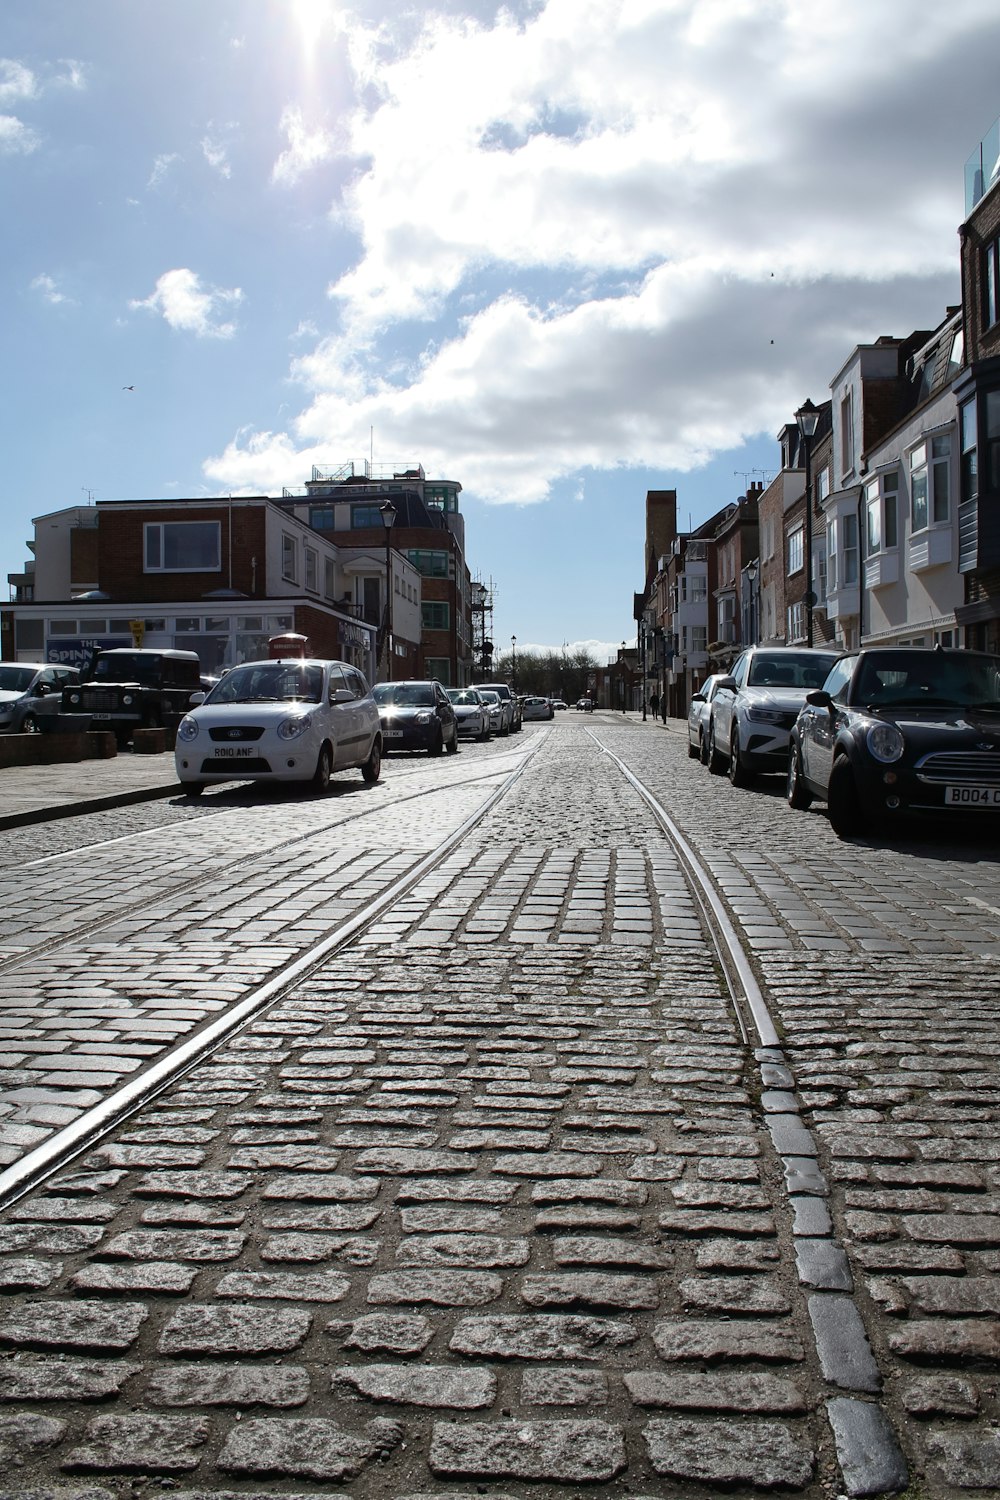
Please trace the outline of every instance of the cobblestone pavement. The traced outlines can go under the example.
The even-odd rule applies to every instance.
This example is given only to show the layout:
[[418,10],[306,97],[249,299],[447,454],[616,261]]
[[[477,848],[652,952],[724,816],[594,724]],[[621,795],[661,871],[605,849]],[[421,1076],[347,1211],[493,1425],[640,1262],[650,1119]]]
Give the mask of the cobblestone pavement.
[[[85,1157],[0,1216],[0,1275],[8,1295],[0,1326],[0,1425],[9,1493],[68,1496],[270,1494],[373,1497],[701,1496],[776,1491],[817,1497],[901,1490],[928,1498],[1000,1494],[997,943],[1000,939],[1000,874],[993,850],[925,837],[891,845],[838,843],[821,814],[794,815],[766,788],[739,792],[687,759],[682,734],[598,714],[547,726],[529,770],[469,840],[365,935]],[[208,837],[223,880],[176,913],[129,911],[111,943],[87,951],[92,981],[141,939],[185,970],[162,989],[226,1001],[218,944],[237,955],[275,908],[286,915],[276,934],[336,920],[343,836],[334,823],[293,852],[277,846],[286,809],[259,808],[159,831],[159,879]],[[624,758],[703,853],[752,950],[782,1044],[768,1053],[747,1044],[674,855],[640,799],[595,745],[595,735]],[[407,857],[407,807],[395,800],[349,836],[352,856]],[[136,887],[127,839],[102,868],[105,883]],[[224,851],[249,862],[242,888],[223,866]],[[135,979],[125,966],[114,983],[134,1001]]]

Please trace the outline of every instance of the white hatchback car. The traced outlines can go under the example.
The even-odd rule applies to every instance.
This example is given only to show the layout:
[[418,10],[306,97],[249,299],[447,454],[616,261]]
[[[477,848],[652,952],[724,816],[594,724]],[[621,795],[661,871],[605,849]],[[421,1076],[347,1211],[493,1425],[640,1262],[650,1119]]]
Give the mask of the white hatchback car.
[[319,792],[327,790],[332,772],[359,767],[366,782],[377,782],[381,767],[382,741],[378,710],[364,676],[350,664],[313,659],[287,658],[246,663],[228,671],[199,705],[184,717],[178,727],[175,754],[176,771],[184,794],[197,797],[208,784],[238,780],[308,782]]

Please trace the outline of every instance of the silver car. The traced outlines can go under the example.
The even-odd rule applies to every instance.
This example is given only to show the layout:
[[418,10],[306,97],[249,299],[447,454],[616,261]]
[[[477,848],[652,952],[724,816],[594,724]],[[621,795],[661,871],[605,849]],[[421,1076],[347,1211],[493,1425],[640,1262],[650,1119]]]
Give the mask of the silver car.
[[377,782],[381,770],[382,740],[379,712],[364,676],[350,664],[314,659],[288,658],[246,663],[227,672],[199,705],[183,718],[176,733],[175,768],[184,794],[198,796],[207,784],[237,780],[310,782],[319,793],[328,789],[332,772],[359,767],[366,782]]
[[724,674],[713,674],[705,679],[701,686],[691,697],[688,716],[688,753],[690,758],[699,758],[703,764],[708,764],[709,756],[709,728],[712,703],[719,684],[724,680]]
[[732,673],[723,677],[717,685],[710,710],[709,745],[709,769],[717,775],[725,768],[733,785],[746,786],[758,772],[783,772],[787,771],[789,735],[809,691],[822,687],[839,651],[756,646],[744,651],[733,666]]
[[63,687],[78,680],[79,672],[74,668],[40,663],[0,663],[0,732],[21,733],[38,733],[44,728],[55,728],[57,717],[61,710]]
[[489,710],[478,689],[471,687],[446,690],[454,708],[459,736],[469,736],[481,741],[487,741],[492,734]]

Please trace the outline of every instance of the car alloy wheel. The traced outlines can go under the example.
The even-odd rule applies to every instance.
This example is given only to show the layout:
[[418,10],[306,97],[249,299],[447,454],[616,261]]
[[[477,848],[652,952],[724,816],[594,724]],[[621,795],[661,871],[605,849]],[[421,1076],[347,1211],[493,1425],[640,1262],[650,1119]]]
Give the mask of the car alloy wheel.
[[797,746],[792,742],[789,747],[789,756],[786,780],[786,797],[789,805],[793,810],[806,811],[814,800],[802,782],[800,754]]
[[700,758],[700,743],[701,737],[699,733],[699,743],[695,744],[691,741],[689,732],[688,741],[688,754],[689,758],[694,759]]
[[437,729],[435,738],[429,747],[428,754],[433,757],[437,757],[443,754],[444,747],[443,733],[439,725]]
[[33,713],[29,713],[25,715],[20,727],[20,732],[27,734],[36,734],[41,732],[41,727],[39,721]]
[[740,788],[748,786],[753,778],[753,773],[749,771],[741,757],[738,728],[734,726],[731,733],[730,752],[728,767],[728,776],[731,783],[734,787]]
[[313,788],[320,793],[325,793],[329,790],[332,767],[332,760],[329,745],[324,744],[320,750],[315,771],[312,780]]
[[377,737],[373,742],[368,759],[363,763],[361,768],[363,780],[369,784],[374,784],[379,780],[381,768],[381,744]]
[[835,760],[831,771],[827,796],[829,819],[834,832],[841,838],[852,837],[860,831],[862,819],[861,804],[853,769],[846,755],[841,755]]
[[711,774],[718,775],[722,774],[726,764],[725,758],[719,751],[716,740],[714,720],[709,729],[709,748],[707,765]]

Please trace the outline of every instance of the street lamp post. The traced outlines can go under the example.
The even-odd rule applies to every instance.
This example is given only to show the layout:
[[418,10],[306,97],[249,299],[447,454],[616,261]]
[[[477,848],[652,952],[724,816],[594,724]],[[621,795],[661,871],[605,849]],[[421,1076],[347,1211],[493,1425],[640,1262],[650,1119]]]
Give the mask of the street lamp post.
[[806,639],[808,648],[813,647],[813,611],[816,600],[813,588],[812,526],[811,457],[811,444],[817,428],[819,411],[808,397],[796,413],[796,418],[803,440],[805,467],[805,498],[806,502],[804,540],[806,579],[805,603],[806,607]]
[[647,721],[647,684],[646,679],[647,671],[645,618],[641,617],[639,623],[639,644],[641,672],[642,714],[643,723]]
[[749,588],[748,615],[748,640],[746,644],[753,645],[757,643],[758,633],[758,625],[757,612],[758,596],[756,588],[759,570],[759,560],[754,560],[746,567],[746,576]]
[[626,643],[624,638],[621,643],[620,672],[620,683],[622,712],[624,716],[626,712],[625,670],[625,659]]
[[393,636],[392,625],[392,582],[391,559],[391,532],[397,516],[396,508],[387,499],[379,508],[385,532],[386,552],[386,680],[391,682],[393,676],[392,665]]
[[512,663],[511,667],[512,687],[512,692],[516,695],[517,690],[516,667],[516,635],[512,635],[511,639],[512,653]]

